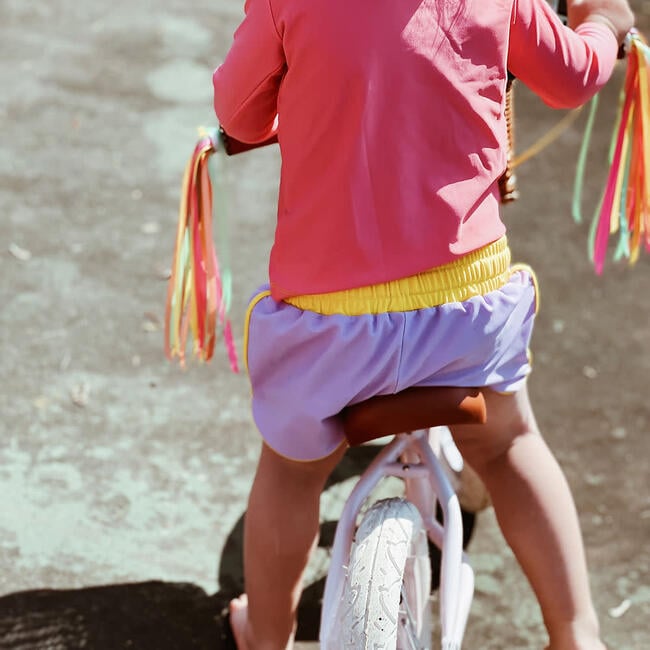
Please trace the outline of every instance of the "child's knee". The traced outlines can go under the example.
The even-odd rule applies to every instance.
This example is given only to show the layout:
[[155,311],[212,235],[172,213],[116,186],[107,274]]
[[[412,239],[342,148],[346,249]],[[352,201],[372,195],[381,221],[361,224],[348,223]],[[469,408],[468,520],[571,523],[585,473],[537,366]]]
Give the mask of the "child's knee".
[[537,431],[531,428],[524,419],[510,422],[502,428],[484,425],[475,425],[471,427],[472,431],[468,431],[469,427],[464,427],[453,432],[455,442],[463,458],[480,474],[482,468],[490,465],[502,458],[506,458],[510,450],[524,436],[537,435]]
[[502,394],[485,389],[487,413],[487,422],[483,425],[460,426],[452,429],[455,441],[462,455],[477,471],[480,466],[492,463],[507,454],[512,447],[526,435],[540,435],[525,387],[516,394]]

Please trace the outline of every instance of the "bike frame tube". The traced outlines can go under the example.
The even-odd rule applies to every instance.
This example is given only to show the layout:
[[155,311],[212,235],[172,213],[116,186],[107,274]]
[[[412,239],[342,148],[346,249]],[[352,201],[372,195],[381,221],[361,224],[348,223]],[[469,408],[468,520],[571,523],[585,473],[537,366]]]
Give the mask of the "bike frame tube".
[[383,478],[393,475],[390,470],[390,466],[412,442],[407,434],[399,434],[383,448],[359,478],[346,501],[336,529],[330,562],[330,566],[326,579],[321,615],[320,634],[320,645],[323,650],[340,650],[334,633],[337,612],[343,593],[343,588],[359,512],[372,491]]
[[435,510],[429,506],[431,499],[424,495],[424,502],[420,502],[422,496],[422,485],[408,486],[411,479],[407,479],[407,490],[410,489],[414,505],[419,508],[431,540],[438,545],[441,551],[441,570],[439,596],[442,645],[443,650],[452,650],[460,647],[471,600],[473,595],[473,572],[463,551],[463,527],[460,505],[456,494],[446,473],[435,454],[429,442],[428,437],[420,436],[414,442],[420,461],[428,470],[430,486],[442,508],[444,527],[435,520]]
[[[419,510],[430,538],[441,550],[440,616],[441,620],[442,647],[449,650],[460,647],[473,592],[473,573],[462,550],[462,520],[459,503],[450,481],[432,448],[429,439],[429,429],[406,434],[399,434],[384,447],[360,477],[345,503],[335,534],[329,571],[326,580],[321,616],[320,641],[322,650],[339,650],[335,633],[335,626],[359,512],[375,487],[385,477],[396,476],[405,479],[406,496]],[[435,505],[437,497],[443,510],[444,527],[435,520]]]

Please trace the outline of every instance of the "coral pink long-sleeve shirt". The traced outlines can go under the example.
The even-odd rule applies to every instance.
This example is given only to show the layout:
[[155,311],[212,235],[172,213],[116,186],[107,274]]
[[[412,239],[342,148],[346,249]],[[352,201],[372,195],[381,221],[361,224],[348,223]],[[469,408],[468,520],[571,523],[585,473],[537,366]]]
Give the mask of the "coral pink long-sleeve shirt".
[[507,68],[551,106],[562,109],[581,105],[600,89],[612,74],[618,46],[613,33],[601,24],[585,23],[573,31],[563,26],[544,0],[246,0],[245,17],[223,64],[214,73],[214,105],[220,123],[230,135],[245,142],[260,142],[277,132],[282,158],[277,225],[268,271],[274,298],[334,291],[398,279],[441,265],[497,240],[506,231],[500,216],[498,180],[505,168],[507,141],[504,111]]

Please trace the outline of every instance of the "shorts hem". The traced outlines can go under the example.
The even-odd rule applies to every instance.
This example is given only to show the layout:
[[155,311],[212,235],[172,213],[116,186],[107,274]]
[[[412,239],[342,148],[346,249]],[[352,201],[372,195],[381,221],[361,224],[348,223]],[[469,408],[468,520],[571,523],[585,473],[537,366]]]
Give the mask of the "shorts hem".
[[260,432],[263,442],[276,454],[286,460],[298,463],[308,463],[321,461],[326,459],[339,450],[343,446],[348,446],[347,440],[344,436],[341,441],[328,452],[322,455],[311,458],[300,458],[292,457],[280,451]]

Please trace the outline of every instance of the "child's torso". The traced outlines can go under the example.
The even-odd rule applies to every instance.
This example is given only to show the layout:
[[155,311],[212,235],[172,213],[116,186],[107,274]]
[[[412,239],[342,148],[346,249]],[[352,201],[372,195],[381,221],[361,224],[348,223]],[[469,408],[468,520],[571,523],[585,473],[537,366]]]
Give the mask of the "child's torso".
[[497,181],[505,166],[505,126],[503,114],[508,36],[512,0],[453,2],[410,0],[272,0],[271,7],[287,60],[287,71],[280,89],[278,106],[283,164],[276,238],[271,257],[271,281],[275,297],[331,291],[403,277],[450,261],[497,239],[505,231],[500,219]]

